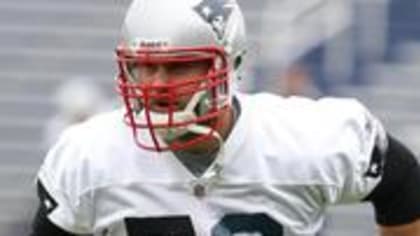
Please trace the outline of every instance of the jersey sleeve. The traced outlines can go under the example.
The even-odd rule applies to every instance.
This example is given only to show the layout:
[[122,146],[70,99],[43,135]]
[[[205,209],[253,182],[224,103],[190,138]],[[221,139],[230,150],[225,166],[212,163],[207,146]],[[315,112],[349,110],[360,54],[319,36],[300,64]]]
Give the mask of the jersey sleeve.
[[382,177],[384,166],[384,158],[387,147],[387,137],[385,129],[379,120],[374,116],[361,104],[357,100],[350,99],[341,101],[323,101],[326,103],[332,103],[328,107],[334,111],[330,113],[330,120],[335,119],[334,123],[336,130],[330,138],[330,144],[329,151],[326,155],[324,164],[325,174],[330,180],[331,185],[325,186],[323,190],[326,202],[333,204],[359,202],[371,192],[378,184]]
[[77,234],[87,234],[91,233],[91,217],[89,201],[88,197],[84,194],[88,181],[87,169],[86,165],[83,161],[84,153],[82,144],[77,138],[73,128],[71,128],[62,134],[57,143],[49,151],[38,173],[38,193],[41,203],[47,214],[47,218],[54,224],[63,229],[69,232]]

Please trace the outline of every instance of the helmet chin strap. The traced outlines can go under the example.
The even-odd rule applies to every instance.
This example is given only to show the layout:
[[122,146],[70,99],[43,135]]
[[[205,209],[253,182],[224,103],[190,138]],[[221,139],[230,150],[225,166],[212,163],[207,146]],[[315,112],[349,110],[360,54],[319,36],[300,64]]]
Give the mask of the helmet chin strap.
[[219,145],[219,146],[217,147],[222,148],[224,141],[222,137],[219,133],[219,132],[208,127],[201,125],[194,124],[187,128],[190,132],[197,134],[207,135],[207,134],[211,133],[211,134],[217,141]]
[[[194,123],[189,125],[176,127],[164,128],[155,128],[156,132],[161,140],[167,143],[172,141],[190,132],[195,134],[206,135],[210,133],[213,137],[217,139],[220,149],[223,145],[223,139],[219,133],[211,128],[206,126]],[[204,90],[199,92],[195,93],[186,106],[184,110],[175,112],[174,111],[172,119],[174,123],[178,123],[196,119],[197,115],[195,111],[198,105],[198,112],[203,113],[207,111],[210,102],[207,94]],[[150,111],[149,113],[150,117],[150,121],[154,124],[164,124],[169,122],[169,114],[165,113],[161,113]],[[143,124],[147,123],[146,114],[145,108],[141,110],[143,111],[135,115],[136,122],[143,123]],[[220,99],[218,106],[220,107],[223,106],[227,99]]]

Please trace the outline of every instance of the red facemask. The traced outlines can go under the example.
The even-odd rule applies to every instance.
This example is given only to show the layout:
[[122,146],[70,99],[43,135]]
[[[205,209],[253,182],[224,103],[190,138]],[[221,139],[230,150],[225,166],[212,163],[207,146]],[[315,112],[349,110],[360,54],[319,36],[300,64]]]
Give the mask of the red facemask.
[[[216,118],[230,105],[229,78],[229,71],[226,54],[223,49],[216,47],[164,48],[147,48],[134,51],[121,46],[116,50],[119,73],[117,78],[118,84],[118,92],[122,97],[126,110],[124,121],[132,130],[135,142],[141,148],[154,151],[181,150],[218,136],[217,130],[221,125],[221,120]],[[143,77],[143,71],[136,71],[140,65],[145,65],[149,68],[154,68],[160,65],[174,66],[173,73],[169,73],[164,83],[147,82]],[[180,79],[178,75],[171,78],[172,74],[182,73],[186,67],[204,63],[209,65],[204,73],[197,74]]]

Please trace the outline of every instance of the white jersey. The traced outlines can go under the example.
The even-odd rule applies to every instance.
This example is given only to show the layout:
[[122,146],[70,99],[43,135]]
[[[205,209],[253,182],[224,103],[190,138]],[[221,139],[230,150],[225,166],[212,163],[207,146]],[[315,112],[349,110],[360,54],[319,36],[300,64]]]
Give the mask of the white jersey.
[[371,157],[375,145],[383,148],[386,144],[385,132],[379,122],[359,103],[352,99],[339,99],[327,98],[316,101],[297,97],[287,99],[268,94],[250,95],[237,94],[242,113],[225,143],[224,150],[215,160],[220,166],[212,165],[200,179],[190,173],[171,152],[157,153],[142,150],[135,145],[130,129],[123,123],[122,110],[99,115],[80,125],[74,126],[64,132],[57,144],[51,149],[39,173],[39,177],[50,197],[45,202],[50,210],[49,219],[62,228],[73,233],[116,236],[171,235],[179,236],[274,235],[314,235],[321,227],[327,205],[350,202],[358,202],[370,193],[380,180],[380,175],[375,175],[381,164],[372,162]]

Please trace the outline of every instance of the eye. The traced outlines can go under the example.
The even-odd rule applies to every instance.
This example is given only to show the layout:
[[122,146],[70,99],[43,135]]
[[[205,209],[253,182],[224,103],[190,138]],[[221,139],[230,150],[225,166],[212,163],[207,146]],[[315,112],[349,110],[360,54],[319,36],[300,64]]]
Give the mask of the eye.
[[171,63],[167,65],[168,70],[170,74],[175,76],[196,75],[202,75],[207,73],[210,67],[210,63],[206,61],[190,61],[188,62],[181,62]]
[[167,68],[170,73],[170,74],[175,75],[180,75],[188,73],[188,72],[192,67],[190,63],[171,63],[167,65]]
[[136,81],[143,78],[144,76],[149,75],[155,72],[157,68],[157,66],[156,65],[149,63],[141,63],[136,61],[126,62],[126,68],[129,75]]

